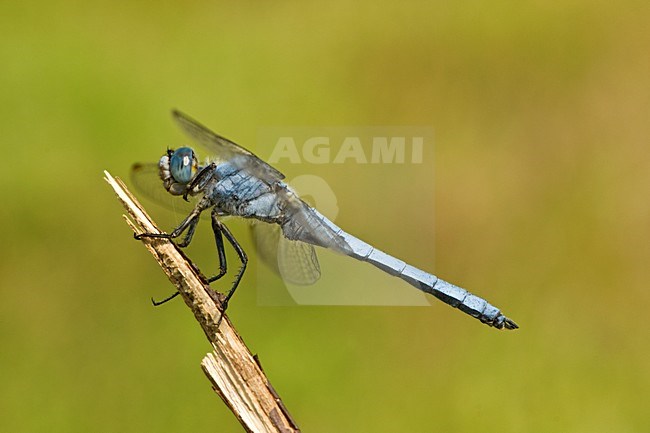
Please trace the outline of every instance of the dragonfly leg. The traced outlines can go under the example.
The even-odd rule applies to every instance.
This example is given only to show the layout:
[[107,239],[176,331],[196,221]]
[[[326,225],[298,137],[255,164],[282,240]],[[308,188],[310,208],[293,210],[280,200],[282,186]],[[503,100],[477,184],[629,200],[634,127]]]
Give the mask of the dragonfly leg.
[[178,237],[186,230],[189,230],[184,240],[178,245],[182,247],[189,245],[197,225],[200,214],[205,208],[202,203],[199,203],[185,219],[169,234],[163,233],[146,233],[134,234],[134,239],[139,240],[146,238],[151,238],[174,239]]
[[[198,216],[192,219],[189,219],[189,222],[186,226],[187,232],[182,242],[178,243],[177,245],[182,248],[188,246],[191,241],[197,226],[199,220]],[[181,293],[177,291],[171,295],[164,299],[160,301],[156,301],[152,296],[151,300],[153,305],[157,307],[170,301],[176,297]],[[164,236],[166,237],[173,238],[174,233]],[[148,237],[147,234],[142,234],[141,238],[142,237]],[[177,235],[178,237],[182,233],[183,229]],[[222,245],[223,250],[223,241],[221,241]],[[183,226],[183,222],[179,227]]]
[[[227,308],[229,301],[234,294],[242,278],[247,266],[248,259],[246,254],[241,246],[230,231],[218,218],[216,212],[213,212],[212,217],[213,227],[215,230],[215,238],[217,232],[222,233],[233,247],[238,255],[242,264],[236,276],[232,286],[228,293],[226,295],[222,303],[222,310],[219,322],[220,323]],[[214,277],[209,280],[210,282],[218,279]]]
[[[176,244],[180,247],[187,247],[191,241],[197,226],[201,212],[206,208],[201,203],[179,224],[180,225],[169,234],[163,233],[147,233],[135,234],[134,237],[136,240],[140,240],[144,238],[154,238],[173,239],[179,237],[187,229],[187,233],[182,242]],[[180,294],[178,291],[160,301],[157,301],[151,298],[152,304],[155,306],[159,306],[173,299]]]
[[210,163],[201,169],[194,177],[186,187],[185,192],[183,195],[183,200],[188,201],[187,196],[198,187],[199,191],[205,184],[214,174],[214,170],[216,167],[216,163]]
[[192,239],[198,223],[199,219],[198,217],[197,217],[190,222],[187,228],[187,232],[183,240],[176,244],[180,247],[183,248],[187,247],[190,243]]
[[176,292],[164,299],[160,301],[155,301],[153,297],[151,299],[153,306],[159,306],[169,301],[170,301],[180,294],[180,292],[176,291]]
[[227,272],[227,264],[225,251],[222,233],[222,227],[225,227],[217,218],[213,213],[212,220],[212,226],[215,238],[219,259],[219,273],[216,275],[208,279],[209,284],[210,283],[219,279],[224,276]]

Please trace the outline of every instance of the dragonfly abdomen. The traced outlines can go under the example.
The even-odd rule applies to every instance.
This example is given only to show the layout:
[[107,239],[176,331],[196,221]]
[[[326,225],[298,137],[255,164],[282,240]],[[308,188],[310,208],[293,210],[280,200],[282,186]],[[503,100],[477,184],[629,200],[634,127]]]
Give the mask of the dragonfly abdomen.
[[386,272],[407,282],[416,288],[432,295],[449,305],[456,308],[490,326],[498,328],[514,329],[519,328],[514,322],[503,315],[500,310],[481,298],[459,287],[445,281],[431,274],[421,270],[377,249],[355,237],[341,230],[340,234],[349,245],[352,251],[351,256],[359,260],[367,262]]
[[283,227],[284,234],[290,239],[298,240],[327,248],[371,264],[389,274],[397,277],[407,282],[418,289],[433,295],[442,301],[491,326],[498,328],[514,329],[518,327],[514,322],[507,318],[496,308],[483,299],[474,295],[463,289],[438,278],[433,275],[412,266],[401,260],[394,257],[347,233],[327,218],[314,209],[304,205],[299,213],[292,216]]

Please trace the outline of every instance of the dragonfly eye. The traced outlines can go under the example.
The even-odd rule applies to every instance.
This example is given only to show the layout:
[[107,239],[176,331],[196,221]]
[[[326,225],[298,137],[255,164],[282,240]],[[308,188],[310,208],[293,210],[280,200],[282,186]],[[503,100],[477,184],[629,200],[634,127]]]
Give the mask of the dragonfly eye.
[[175,181],[181,184],[185,184],[189,183],[195,174],[197,169],[197,161],[195,156],[193,150],[187,147],[182,147],[173,152],[170,159],[170,172]]

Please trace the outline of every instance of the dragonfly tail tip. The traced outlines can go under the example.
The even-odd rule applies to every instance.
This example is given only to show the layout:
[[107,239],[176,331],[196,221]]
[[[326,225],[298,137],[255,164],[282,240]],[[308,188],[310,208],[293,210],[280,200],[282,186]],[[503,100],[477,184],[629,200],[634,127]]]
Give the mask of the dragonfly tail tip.
[[505,328],[509,330],[511,330],[518,329],[519,327],[513,320],[506,318],[505,317],[504,326]]

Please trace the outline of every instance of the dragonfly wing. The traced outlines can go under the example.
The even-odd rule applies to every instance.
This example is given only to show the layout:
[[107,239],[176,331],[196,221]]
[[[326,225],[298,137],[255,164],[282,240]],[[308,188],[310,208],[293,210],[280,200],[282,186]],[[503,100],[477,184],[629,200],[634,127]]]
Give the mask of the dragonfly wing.
[[159,169],[158,164],[152,163],[137,163],[132,166],[130,175],[130,179],[137,191],[153,202],[167,209],[184,214],[188,214],[193,210],[194,206],[191,199],[189,203],[177,197],[172,195],[164,189],[162,182],[159,176]]
[[287,213],[289,217],[282,227],[284,236],[291,240],[296,240],[329,249],[342,254],[351,255],[352,251],[345,239],[342,235],[343,231],[323,215],[296,196],[293,192],[287,190],[283,195]]
[[171,113],[174,119],[185,133],[197,143],[206,148],[210,153],[215,155],[218,159],[230,162],[239,168],[246,171],[270,184],[280,180],[284,179],[284,175],[251,152],[231,141],[215,133],[180,111],[175,110]]
[[297,285],[310,285],[315,283],[321,276],[321,271],[316,252],[313,246],[299,241],[292,241],[282,236],[279,241],[278,252],[278,262],[280,274],[284,280]]
[[299,241],[292,241],[284,237],[279,226],[262,223],[256,223],[251,226],[257,252],[259,256],[271,269],[282,277],[286,282],[297,285],[312,285],[322,276],[316,252],[313,246]]
[[278,245],[281,234],[277,229],[261,222],[251,221],[250,227],[257,255],[261,260],[277,274],[280,275],[277,259],[278,249]]

